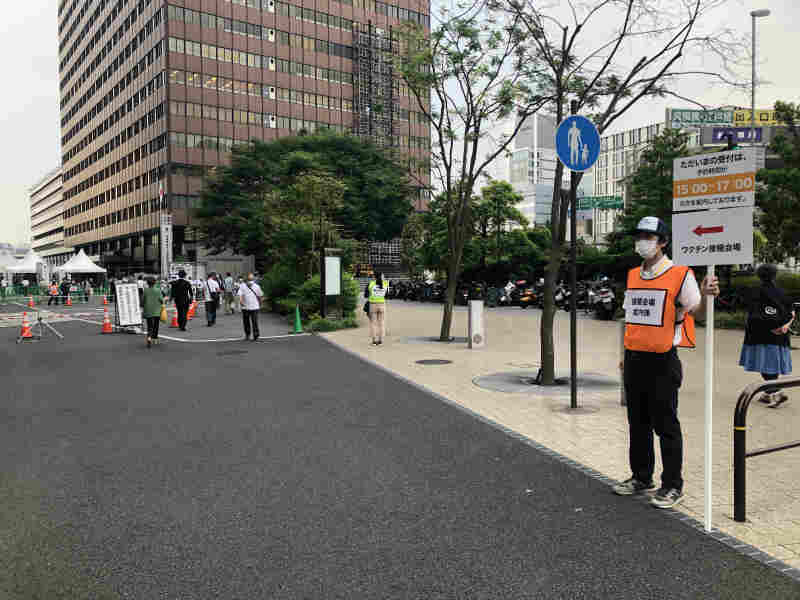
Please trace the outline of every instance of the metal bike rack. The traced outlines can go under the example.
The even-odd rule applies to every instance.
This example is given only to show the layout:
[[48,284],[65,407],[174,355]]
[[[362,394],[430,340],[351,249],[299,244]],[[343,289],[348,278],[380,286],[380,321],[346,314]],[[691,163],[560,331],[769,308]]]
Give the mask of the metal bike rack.
[[733,434],[734,442],[734,520],[743,523],[746,519],[746,478],[745,461],[749,458],[792,448],[800,447],[800,440],[754,450],[748,452],[746,448],[746,424],[747,412],[753,398],[760,392],[766,389],[783,389],[795,387],[800,387],[800,377],[753,383],[745,388],[740,394],[736,406],[734,416],[734,430]]

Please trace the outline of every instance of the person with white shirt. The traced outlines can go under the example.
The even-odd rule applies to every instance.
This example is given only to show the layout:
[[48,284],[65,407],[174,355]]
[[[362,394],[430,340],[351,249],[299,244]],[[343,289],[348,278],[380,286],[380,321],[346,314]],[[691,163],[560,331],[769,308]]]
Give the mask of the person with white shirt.
[[613,486],[613,492],[625,496],[639,495],[655,488],[653,477],[655,464],[654,433],[659,437],[663,469],[660,488],[651,499],[651,504],[658,508],[670,508],[683,499],[682,461],[683,457],[682,433],[678,415],[678,391],[682,382],[683,369],[677,351],[678,347],[695,347],[694,316],[704,313],[706,296],[719,294],[717,277],[706,277],[699,288],[691,268],[675,265],[663,252],[669,241],[669,232],[665,223],[656,217],[646,217],[640,220],[634,233],[636,251],[643,259],[642,265],[629,270],[623,307],[625,311],[624,361],[623,372],[629,427],[629,461],[633,477]]
[[260,334],[258,324],[258,313],[260,309],[263,296],[262,290],[256,281],[253,274],[249,273],[246,281],[239,285],[237,293],[241,308],[245,340],[249,340],[252,330],[252,340],[256,341]]
[[208,278],[203,284],[203,290],[207,320],[207,324],[209,327],[214,325],[216,321],[216,312],[219,301],[220,286],[216,280],[215,273],[212,272],[208,274]]

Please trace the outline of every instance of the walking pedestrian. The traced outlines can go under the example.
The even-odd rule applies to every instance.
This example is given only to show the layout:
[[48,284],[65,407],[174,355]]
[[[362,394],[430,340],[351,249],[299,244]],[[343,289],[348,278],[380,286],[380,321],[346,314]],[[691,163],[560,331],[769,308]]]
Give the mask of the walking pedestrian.
[[382,344],[385,334],[385,300],[388,287],[384,282],[382,273],[378,273],[377,278],[369,283],[365,291],[365,296],[369,301],[369,308],[370,330],[373,345],[378,345]]
[[[789,328],[796,316],[786,295],[776,284],[777,268],[769,263],[758,266],[756,273],[762,283],[750,304],[746,325],[744,342],[741,351],[739,363],[746,371],[760,373],[764,381],[775,381],[780,375],[791,374],[792,368]],[[768,404],[770,408],[776,408],[788,400],[788,396],[777,388],[767,388],[758,401]]]
[[634,233],[636,251],[643,259],[642,265],[629,270],[624,303],[625,312],[624,359],[623,372],[629,427],[629,459],[632,477],[612,487],[615,493],[625,496],[641,494],[654,488],[653,477],[655,464],[654,433],[659,437],[663,469],[660,487],[650,501],[656,508],[670,508],[682,500],[684,495],[682,473],[683,448],[681,427],[678,418],[678,391],[682,382],[682,365],[676,347],[695,347],[694,316],[703,313],[708,295],[719,295],[717,277],[706,277],[699,288],[692,270],[685,266],[674,265],[664,252],[669,240],[669,232],[665,223],[656,217],[646,217],[640,220]]
[[207,321],[207,326],[213,326],[216,321],[216,313],[219,302],[219,298],[220,288],[215,276],[215,273],[211,272],[203,285],[203,289],[206,313]]
[[[70,295],[70,283],[69,279],[64,279],[61,283],[60,287],[61,293],[61,303],[66,304],[67,299]],[[58,302],[55,303],[58,304]]]
[[156,284],[156,279],[152,276],[148,276],[146,280],[147,287],[142,291],[143,301],[142,315],[146,319],[147,331],[146,345],[149,349],[153,343],[157,344],[161,311],[162,311],[163,301],[160,289]]
[[226,274],[222,284],[223,290],[226,314],[234,314],[233,301],[234,296],[233,294],[234,280],[229,272]]
[[258,283],[256,284],[254,274],[248,274],[247,281],[238,286],[238,296],[241,308],[245,340],[249,340],[252,332],[252,340],[255,341],[259,338],[260,334],[258,323],[258,314],[260,309],[263,296],[263,292]]
[[192,286],[190,282],[186,280],[186,272],[182,268],[178,273],[179,278],[171,282],[170,291],[170,298],[175,304],[178,315],[178,322],[180,331],[186,331],[187,315],[192,299]]
[[50,306],[54,301],[57,306],[58,304],[58,287],[54,279],[49,286],[49,297],[47,305]]

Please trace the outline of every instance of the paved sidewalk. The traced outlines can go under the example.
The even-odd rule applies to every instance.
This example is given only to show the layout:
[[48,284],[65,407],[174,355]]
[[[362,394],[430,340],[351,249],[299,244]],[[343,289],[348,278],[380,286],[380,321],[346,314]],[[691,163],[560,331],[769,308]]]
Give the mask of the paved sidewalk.
[[[445,343],[419,340],[427,336],[438,336],[443,308],[437,304],[389,302],[387,308],[387,339],[381,347],[371,346],[364,312],[358,311],[363,328],[324,334],[330,340],[473,411],[522,434],[559,453],[617,480],[629,477],[627,454],[627,423],[618,388],[587,392],[579,390],[580,411],[569,411],[569,388],[560,394],[492,392],[475,386],[473,378],[500,372],[537,370],[539,359],[539,310],[491,309],[485,313],[487,348],[469,351],[465,343]],[[748,523],[735,523],[732,517],[732,418],[736,400],[743,387],[759,379],[737,365],[743,335],[741,331],[717,330],[713,442],[714,527],[755,546],[794,567],[800,568],[800,450],[790,450],[747,460]],[[680,351],[685,371],[679,411],[684,430],[686,498],[679,509],[699,520],[703,520],[704,329],[698,329],[698,349]],[[619,323],[579,318],[579,370],[619,377]],[[800,439],[800,398],[793,398],[776,411],[754,402],[749,412],[748,446],[754,448]],[[557,370],[563,372],[569,368],[569,314],[559,311],[555,324]],[[455,313],[451,336],[467,336],[467,311],[459,306]],[[421,359],[446,359],[453,364],[425,366],[414,362]],[[660,460],[655,471],[660,476]]]

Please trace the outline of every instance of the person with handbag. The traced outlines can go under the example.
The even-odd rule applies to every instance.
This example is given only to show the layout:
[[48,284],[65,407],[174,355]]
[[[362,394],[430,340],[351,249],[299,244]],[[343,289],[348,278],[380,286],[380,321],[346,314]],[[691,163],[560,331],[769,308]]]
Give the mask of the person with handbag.
[[179,279],[171,282],[170,287],[169,298],[174,301],[178,315],[178,322],[180,331],[186,331],[187,315],[192,299],[192,285],[186,278],[186,271],[182,269],[178,273]]
[[[755,271],[761,282],[761,287],[756,291],[749,308],[745,331],[745,338],[741,351],[739,364],[747,371],[760,373],[764,381],[772,381],[792,372],[792,360],[790,346],[789,328],[795,317],[791,304],[784,291],[776,286],[777,268],[771,264],[762,264]],[[776,387],[766,389],[758,400],[772,408],[777,408],[788,400],[788,396]]]
[[216,314],[219,301],[220,287],[215,277],[215,273],[211,272],[208,276],[207,280],[203,283],[203,289],[206,313],[207,321],[207,326],[213,326],[216,321]]
[[157,344],[158,340],[159,324],[161,317],[163,306],[163,302],[160,288],[156,286],[156,281],[154,277],[150,276],[146,280],[147,287],[142,291],[143,303],[143,307],[142,314],[146,321],[147,331],[146,345],[149,349],[152,344]]
[[368,299],[366,310],[368,311],[370,322],[370,331],[373,345],[381,345],[385,336],[385,300],[388,289],[388,285],[384,282],[382,273],[378,273],[377,278],[369,283],[365,291],[365,295]]
[[245,340],[249,340],[252,330],[252,340],[256,341],[260,334],[258,324],[258,313],[260,309],[263,296],[263,292],[259,285],[255,281],[255,276],[251,273],[247,277],[247,281],[239,285],[237,294],[240,302],[243,324],[245,336]]

